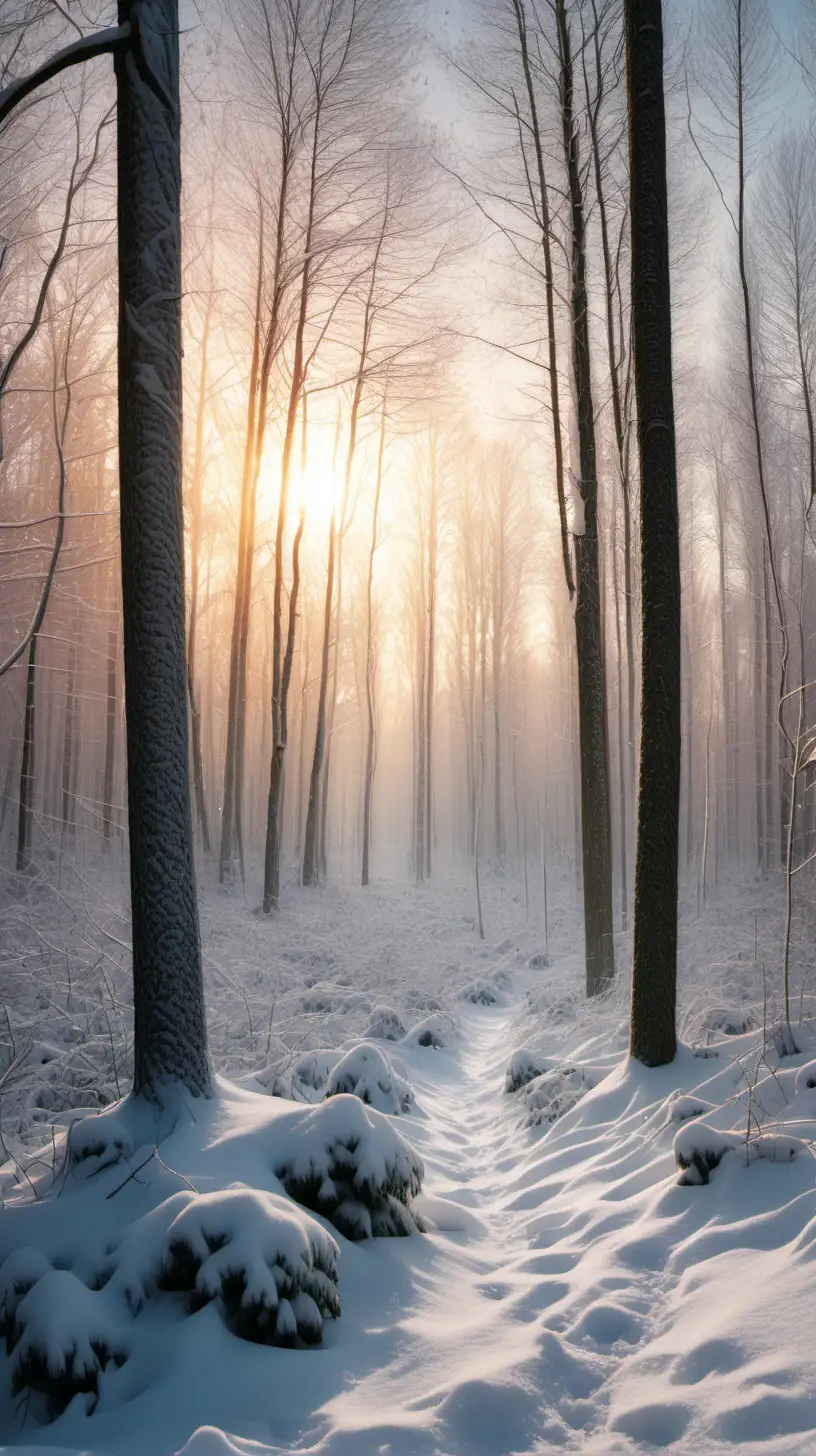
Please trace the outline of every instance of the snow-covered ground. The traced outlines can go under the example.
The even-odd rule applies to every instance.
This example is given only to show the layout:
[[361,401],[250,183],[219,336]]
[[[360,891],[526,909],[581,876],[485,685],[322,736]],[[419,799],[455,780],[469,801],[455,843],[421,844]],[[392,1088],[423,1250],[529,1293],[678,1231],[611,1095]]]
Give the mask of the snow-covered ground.
[[[475,934],[472,885],[455,877],[418,888],[398,883],[289,896],[279,920],[267,923],[238,901],[205,890],[202,917],[219,1096],[156,1137],[115,1126],[56,1193],[32,1207],[30,1187],[51,1179],[50,1127],[42,1160],[32,1161],[47,1117],[69,1122],[80,1106],[105,1104],[126,1081],[128,1024],[123,923],[113,898],[75,917],[68,958],[26,940],[31,917],[12,902],[4,912],[6,959],[30,957],[10,998],[3,1123],[7,1148],[0,1227],[0,1298],[12,1349],[0,1364],[0,1450],[96,1456],[260,1456],[283,1452],[333,1456],[524,1456],[547,1452],[811,1453],[816,1450],[816,1356],[810,1335],[816,1304],[816,1039],[805,994],[793,1056],[774,1031],[780,911],[777,885],[724,888],[698,920],[695,905],[684,911],[681,987],[683,1045],[673,1066],[649,1072],[627,1061],[625,986],[603,1004],[584,1004],[576,902],[563,885],[551,905],[548,966],[538,893],[528,912],[517,879],[487,874],[488,942]],[[41,1424],[42,1398],[9,1392],[27,1340],[65,1350],[67,1340],[108,1346],[97,1397],[80,1393],[51,1425]],[[314,1348],[286,1348],[239,1339],[241,1312],[223,1277],[233,1255],[248,1272],[267,1339],[319,1338]],[[367,1218],[426,1230],[399,1238],[359,1239]],[[807,957],[798,954],[795,986],[798,997]],[[628,951],[621,941],[618,966],[625,983]]]

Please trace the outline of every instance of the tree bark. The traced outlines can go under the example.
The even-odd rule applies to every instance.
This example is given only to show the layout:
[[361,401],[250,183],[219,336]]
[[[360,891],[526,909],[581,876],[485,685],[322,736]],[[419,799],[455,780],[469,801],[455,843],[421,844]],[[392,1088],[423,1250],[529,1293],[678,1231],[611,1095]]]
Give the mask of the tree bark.
[[212,854],[205,791],[201,744],[201,720],[195,688],[199,585],[202,519],[204,429],[207,399],[207,381],[208,347],[212,308],[212,292],[208,297],[201,334],[201,359],[196,416],[194,451],[190,495],[191,526],[190,535],[190,596],[187,644],[187,684],[190,712],[194,793],[196,811],[205,856]]
[[182,450],[179,25],[177,0],[120,0],[119,21],[133,24],[131,47],[116,59],[118,111],[119,401],[120,511],[134,993],[134,1093],[161,1104],[184,1089],[194,1097],[211,1092],[194,868],[188,761],[182,495]]
[[36,655],[38,638],[36,632],[29,642],[24,719],[22,758],[21,762],[16,860],[17,872],[24,873],[31,869],[31,845],[33,821],[33,805],[36,729]]
[[638,806],[630,1047],[632,1056],[652,1067],[672,1061],[676,1049],[677,898],[681,752],[681,593],[675,433],[672,376],[670,276],[661,0],[625,0],[629,125],[632,262],[632,317],[641,489],[642,650],[640,778]]
[[572,357],[580,471],[579,487],[583,506],[582,532],[575,536],[577,599],[575,614],[578,678],[581,786],[581,819],[587,996],[606,991],[614,976],[611,845],[606,698],[603,653],[598,537],[595,420],[591,383],[591,360],[586,265],[584,205],[576,127],[573,112],[573,66],[565,0],[556,0],[563,144],[570,202]]

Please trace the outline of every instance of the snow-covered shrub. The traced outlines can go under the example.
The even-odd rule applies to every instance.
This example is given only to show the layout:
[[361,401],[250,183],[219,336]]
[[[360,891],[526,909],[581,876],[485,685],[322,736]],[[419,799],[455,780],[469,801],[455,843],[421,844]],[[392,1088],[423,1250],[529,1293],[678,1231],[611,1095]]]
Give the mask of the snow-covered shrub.
[[407,1081],[396,1073],[382,1050],[374,1044],[362,1042],[344,1054],[332,1069],[328,1077],[325,1090],[326,1099],[341,1094],[350,1094],[383,1113],[398,1115],[409,1111],[414,1101],[413,1091]]
[[526,1121],[529,1127],[553,1123],[572,1109],[595,1084],[584,1067],[570,1064],[564,1064],[534,1077],[523,1089],[526,1111]]
[[[137,1315],[144,1306],[156,1293],[160,1286],[164,1264],[165,1245],[168,1229],[176,1218],[197,1196],[193,1191],[182,1189],[165,1199],[136,1220],[125,1225],[106,1243],[102,1257],[87,1267],[87,1282],[95,1289],[104,1289],[122,1299],[133,1315]],[[86,1268],[80,1270],[85,1277]]]
[[300,1096],[303,1101],[316,1101],[315,1093],[319,1097],[323,1095],[330,1073],[338,1058],[338,1053],[327,1050],[319,1049],[305,1053],[296,1063],[292,1071],[291,1083],[293,1093]]
[[89,1178],[103,1169],[131,1155],[134,1149],[132,1134],[120,1112],[125,1107],[124,1103],[102,1114],[84,1117],[70,1127],[69,1152],[71,1170],[75,1177]]
[[410,1208],[410,1201],[420,1190],[424,1172],[422,1161],[386,1116],[363,1104],[357,1097],[340,1094],[314,1107],[293,1110],[276,1121],[274,1133],[279,1152],[273,1169],[292,1198],[328,1218],[347,1237],[357,1240],[375,1236],[406,1235],[422,1229],[420,1221]]
[[319,1224],[278,1195],[241,1186],[191,1197],[176,1215],[166,1232],[161,1288],[188,1293],[192,1309],[217,1299],[229,1328],[241,1338],[258,1343],[292,1346],[299,1337],[306,1344],[320,1343],[324,1316],[339,1316],[337,1289],[337,1245]]
[[468,983],[461,988],[458,994],[460,1000],[473,1004],[486,1006],[500,1004],[502,999],[501,994],[496,985],[489,980],[480,978]]
[[679,1124],[710,1113],[714,1110],[714,1104],[696,1096],[683,1093],[675,1092],[667,1100],[667,1111],[671,1122]]
[[762,1161],[788,1164],[797,1157],[809,1154],[809,1147],[804,1140],[782,1133],[763,1133],[748,1139],[736,1132],[720,1132],[703,1123],[695,1122],[681,1128],[675,1137],[673,1147],[676,1162],[680,1171],[679,1183],[683,1185],[707,1184],[711,1174],[719,1165],[727,1153],[738,1150],[747,1163]]
[[391,1041],[401,1040],[406,1034],[406,1029],[398,1013],[391,1008],[384,1006],[376,1006],[374,1010],[365,1033],[366,1038]]
[[537,1054],[522,1048],[512,1054],[505,1076],[504,1091],[508,1093],[514,1093],[520,1090],[547,1070],[546,1065]]
[[449,1044],[451,1037],[451,1031],[448,1024],[443,1017],[435,1013],[431,1013],[411,1029],[403,1039],[404,1045],[428,1048],[443,1049]]
[[53,1267],[39,1248],[25,1246],[13,1250],[0,1266],[0,1334],[10,1346],[17,1310],[22,1298]]
[[723,1036],[736,1037],[755,1029],[756,1021],[750,1009],[731,1006],[709,1009],[702,1020],[700,1030],[704,1033]]
[[20,1301],[8,1341],[12,1355],[11,1372],[13,1393],[17,1395],[28,1389],[46,1398],[48,1417],[55,1418],[81,1391],[96,1397],[100,1373],[110,1364],[121,1366],[130,1354],[115,1307],[105,1294],[91,1290],[70,1271],[51,1269],[39,1278]]
[[532,969],[544,969],[549,967],[550,963],[549,955],[546,950],[539,950],[531,955],[528,960],[528,967]]
[[726,1154],[745,1144],[738,1134],[731,1132],[723,1133],[702,1122],[694,1121],[683,1126],[674,1137],[673,1148],[675,1160],[680,1171],[679,1183],[685,1186],[707,1184],[711,1173],[720,1163]]

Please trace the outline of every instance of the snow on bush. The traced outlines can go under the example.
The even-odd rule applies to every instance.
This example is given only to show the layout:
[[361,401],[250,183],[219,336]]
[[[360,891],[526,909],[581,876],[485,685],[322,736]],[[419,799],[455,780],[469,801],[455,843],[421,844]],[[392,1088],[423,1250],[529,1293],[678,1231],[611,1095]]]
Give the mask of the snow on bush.
[[585,1068],[577,1065],[565,1064],[534,1077],[523,1089],[526,1108],[526,1123],[530,1126],[551,1124],[571,1110],[595,1084]]
[[422,1161],[386,1116],[351,1095],[338,1094],[316,1107],[285,1112],[273,1125],[277,1155],[274,1169],[289,1194],[307,1207],[327,1217],[347,1237],[357,1240],[374,1236],[407,1235],[421,1229],[421,1222],[409,1207],[410,1201],[420,1190],[424,1172]]
[[714,1105],[704,1099],[677,1091],[667,1099],[667,1110],[670,1121],[679,1124],[710,1113],[714,1111]]
[[80,1392],[97,1396],[100,1373],[109,1365],[122,1366],[130,1352],[115,1303],[103,1292],[92,1291],[69,1270],[48,1269],[33,1285],[20,1301],[7,1342],[12,1357],[11,1372],[13,1393],[17,1395],[27,1390],[44,1397],[48,1418],[55,1418]]
[[483,1005],[488,1006],[501,1004],[503,999],[501,992],[495,982],[483,978],[479,978],[463,986],[458,993],[458,999],[476,1005]]
[[413,1091],[408,1082],[396,1073],[387,1057],[379,1047],[371,1043],[363,1042],[346,1052],[331,1070],[325,1087],[325,1097],[329,1098],[340,1094],[351,1094],[380,1112],[395,1115],[408,1112],[415,1101]]
[[70,1165],[74,1177],[89,1178],[103,1169],[131,1155],[134,1149],[133,1135],[127,1124],[127,1114],[133,1107],[126,1100],[104,1113],[85,1117],[72,1125],[68,1142]]
[[391,1008],[384,1006],[377,1006],[374,1010],[365,1032],[365,1037],[378,1040],[399,1041],[406,1035],[406,1029],[398,1013]]
[[808,1145],[804,1140],[783,1133],[767,1132],[748,1138],[737,1132],[720,1132],[704,1123],[694,1122],[681,1128],[675,1137],[673,1146],[676,1163],[680,1171],[679,1183],[685,1186],[707,1184],[711,1174],[720,1164],[728,1152],[739,1151],[747,1164],[756,1161],[787,1163],[810,1152]]
[[431,1013],[412,1028],[403,1039],[403,1045],[426,1048],[443,1049],[450,1044],[452,1037],[452,1026],[439,1014]]
[[241,1338],[258,1343],[291,1346],[299,1338],[306,1344],[320,1343],[324,1316],[339,1316],[336,1243],[317,1222],[279,1195],[240,1186],[192,1197],[173,1219],[165,1236],[161,1288],[186,1292],[194,1309],[217,1299],[229,1329]]
[[24,1246],[13,1250],[0,1266],[0,1335],[9,1343],[14,1329],[16,1313],[21,1300],[28,1292],[52,1267],[42,1251],[35,1247]]
[[514,1093],[520,1090],[533,1080],[547,1071],[546,1065],[536,1053],[522,1048],[514,1052],[510,1060],[505,1076],[504,1091],[508,1093]]
[[550,963],[549,955],[546,950],[539,950],[530,956],[527,963],[529,968],[534,969],[544,969],[549,967]]
[[318,1049],[304,1054],[296,1063],[292,1072],[292,1092],[305,1101],[314,1102],[323,1096],[331,1071],[338,1059],[339,1053],[322,1049]]
[[673,1146],[675,1160],[680,1171],[679,1183],[685,1186],[707,1184],[711,1173],[720,1163],[726,1154],[745,1145],[745,1140],[733,1132],[721,1132],[704,1123],[697,1121],[684,1125],[675,1135]]

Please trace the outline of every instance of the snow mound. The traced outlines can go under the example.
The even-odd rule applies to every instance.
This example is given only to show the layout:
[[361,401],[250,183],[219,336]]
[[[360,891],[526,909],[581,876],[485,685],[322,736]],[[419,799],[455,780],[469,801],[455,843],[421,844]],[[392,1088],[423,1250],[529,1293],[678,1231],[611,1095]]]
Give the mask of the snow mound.
[[733,1132],[720,1132],[707,1124],[696,1121],[692,1124],[681,1127],[674,1139],[673,1148],[676,1164],[680,1171],[679,1183],[686,1186],[707,1184],[712,1171],[717,1168],[727,1153],[745,1146],[745,1140]]
[[549,953],[545,950],[539,950],[530,956],[527,963],[530,969],[544,969],[549,968],[550,964]]
[[0,1266],[0,1334],[8,1343],[13,1333],[17,1309],[22,1299],[37,1282],[51,1270],[52,1266],[41,1250],[35,1247],[24,1246],[13,1250]]
[[406,1029],[398,1013],[390,1007],[382,1006],[376,1006],[373,1011],[369,1022],[364,1034],[367,1039],[398,1041],[404,1038],[406,1034]]
[[44,1400],[46,1418],[55,1419],[78,1393],[87,1393],[96,1401],[101,1373],[111,1364],[119,1368],[128,1358],[129,1348],[115,1304],[103,1293],[92,1291],[70,1271],[51,1269],[39,1278],[20,1301],[7,1343],[12,1357],[11,1369],[12,1389],[16,1396],[27,1390]]
[[424,1174],[422,1161],[385,1115],[366,1105],[357,1097],[340,1093],[312,1109],[295,1109],[277,1119],[273,1130],[276,1149],[275,1172],[289,1194],[306,1207],[327,1217],[346,1237],[356,1240],[377,1236],[407,1235],[421,1229],[420,1221],[408,1205],[420,1190]]
[[453,1025],[444,1017],[436,1013],[431,1013],[413,1027],[403,1039],[403,1044],[408,1047],[432,1048],[440,1050],[450,1045],[454,1034]]
[[571,1110],[595,1084],[586,1069],[580,1065],[564,1064],[534,1077],[523,1089],[527,1125],[532,1126],[551,1124]]
[[667,1101],[667,1113],[671,1122],[678,1124],[709,1114],[715,1110],[714,1105],[702,1098],[678,1091],[671,1094]]
[[323,1095],[331,1072],[338,1059],[339,1053],[318,1048],[305,1054],[296,1063],[292,1072],[291,1082],[293,1092],[305,1101],[313,1102]]
[[379,1112],[395,1115],[408,1112],[414,1103],[414,1093],[408,1082],[397,1073],[380,1047],[364,1041],[352,1048],[338,1061],[329,1074],[325,1090],[325,1098],[350,1093]]
[[499,1005],[503,1004],[505,999],[502,990],[495,980],[484,978],[478,978],[464,985],[458,993],[458,999],[471,1004],[488,1006]]
[[514,1052],[510,1060],[505,1076],[504,1091],[511,1094],[517,1092],[548,1070],[544,1061],[535,1052],[522,1048]]
[[324,1316],[337,1317],[340,1313],[337,1292],[337,1244],[317,1222],[279,1195],[239,1186],[227,1190],[192,1196],[170,1224],[165,1241],[161,1282],[163,1289],[187,1292],[193,1310],[217,1299],[229,1329],[241,1338],[261,1344],[292,1346],[299,1339],[307,1345],[321,1342]]

